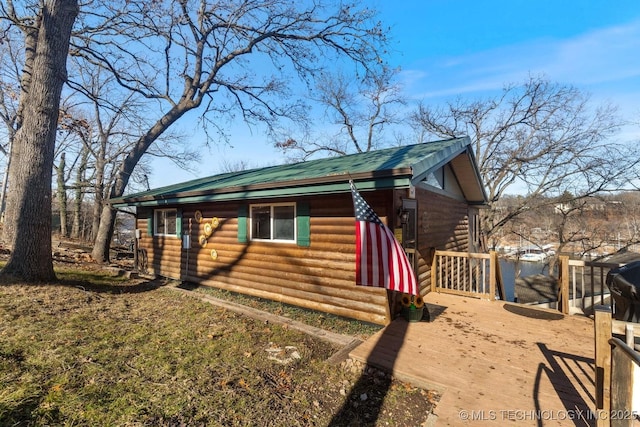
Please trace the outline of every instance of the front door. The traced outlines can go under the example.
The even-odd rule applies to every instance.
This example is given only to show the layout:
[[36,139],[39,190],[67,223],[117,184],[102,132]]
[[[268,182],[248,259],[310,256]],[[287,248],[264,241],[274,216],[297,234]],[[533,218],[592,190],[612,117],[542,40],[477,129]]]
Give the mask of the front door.
[[417,234],[417,201],[414,199],[402,199],[402,211],[403,213],[401,218],[402,230],[402,245],[405,250],[415,272],[416,270]]

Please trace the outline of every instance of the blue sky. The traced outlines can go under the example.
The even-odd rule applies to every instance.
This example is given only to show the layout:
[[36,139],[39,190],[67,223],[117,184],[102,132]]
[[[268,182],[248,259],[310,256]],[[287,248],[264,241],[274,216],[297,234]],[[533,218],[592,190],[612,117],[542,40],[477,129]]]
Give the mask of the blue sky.
[[[422,101],[434,105],[458,96],[471,99],[499,91],[506,83],[521,83],[530,75],[544,75],[551,81],[573,85],[592,95],[594,102],[610,102],[620,107],[621,115],[637,124],[625,128],[619,139],[640,141],[640,25],[640,0],[485,0],[481,1],[461,0],[363,0],[360,4],[367,4],[379,10],[381,20],[391,28],[392,46],[391,64],[401,68],[400,80],[409,100]],[[156,163],[150,181],[151,188],[218,173],[223,159],[232,164],[243,160],[256,167],[280,163],[282,157],[261,134],[252,132],[239,123],[234,129],[231,147],[213,147],[194,173],[188,173],[168,163]]]

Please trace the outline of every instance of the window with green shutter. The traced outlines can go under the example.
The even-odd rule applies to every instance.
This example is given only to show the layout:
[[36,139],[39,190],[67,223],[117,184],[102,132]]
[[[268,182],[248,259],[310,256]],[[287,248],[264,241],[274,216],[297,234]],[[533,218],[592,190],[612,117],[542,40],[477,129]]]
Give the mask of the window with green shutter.
[[250,206],[250,238],[254,241],[266,241],[283,242],[287,243],[296,242],[296,207],[295,203],[279,203],[277,204],[256,204]]
[[154,235],[159,236],[177,236],[178,226],[178,216],[177,209],[173,208],[174,209],[159,209],[154,211],[153,220],[153,225]]
[[238,210],[238,241],[244,243],[248,241],[266,241],[288,243],[295,243],[300,246],[310,246],[310,211],[308,202],[293,203],[253,204],[249,206],[241,206]]

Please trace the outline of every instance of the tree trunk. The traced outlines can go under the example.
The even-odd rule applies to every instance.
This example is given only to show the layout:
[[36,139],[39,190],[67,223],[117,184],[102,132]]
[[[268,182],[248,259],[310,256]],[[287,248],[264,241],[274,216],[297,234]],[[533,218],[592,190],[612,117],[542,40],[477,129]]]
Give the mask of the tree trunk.
[[105,155],[105,147],[103,144],[101,148],[98,152],[98,155],[96,159],[95,171],[96,174],[94,188],[94,202],[92,216],[91,237],[93,241],[97,240],[100,232],[100,226],[102,219],[102,214],[104,206],[105,190],[105,174],[106,162],[104,157]]
[[[17,166],[13,158],[20,159],[19,155],[15,153],[20,150],[16,146],[16,135],[22,126],[30,92],[37,47],[42,18],[39,16],[37,22],[32,26],[25,26],[23,29],[25,37],[25,56],[22,74],[20,80],[20,97],[16,119],[15,130],[12,140],[12,147],[7,165],[7,169],[8,175],[5,183],[11,180],[12,175],[16,173],[14,170]],[[8,203],[8,196],[5,200],[4,213],[3,236],[4,242],[10,249],[15,238],[15,221],[8,220],[11,218],[18,218],[20,215],[20,211],[11,211],[14,206]],[[20,207],[16,204],[16,208]]]
[[68,237],[67,216],[67,198],[66,194],[65,171],[66,167],[65,160],[65,153],[63,152],[60,156],[60,162],[57,169],[57,195],[59,211],[60,225],[60,233],[61,237]]
[[112,209],[110,205],[105,204],[102,210],[98,231],[96,236],[92,253],[92,258],[99,263],[108,263],[110,260],[110,253],[109,255],[111,241],[113,236],[115,225],[116,213],[114,209]]
[[9,243],[13,250],[2,274],[12,275],[29,282],[41,282],[55,279],[51,249],[51,189],[56,129],[62,87],[66,79],[66,63],[72,26],[78,13],[77,0],[48,0],[43,3],[37,41],[31,79],[28,94],[20,100],[24,103],[24,120],[15,137],[10,174],[11,189],[7,199],[7,222],[13,231]]
[[106,153],[106,140],[101,137],[101,144],[96,161],[96,178],[94,186],[94,206],[92,216],[91,238],[94,243],[92,254],[92,258],[99,263],[107,263],[110,261],[109,256],[110,245],[115,226],[115,213],[108,204],[104,203],[105,195],[105,173],[106,163],[105,159]]
[[83,226],[81,221],[82,213],[82,208],[85,192],[84,188],[85,182],[87,165],[90,152],[85,146],[82,152],[81,161],[76,174],[76,185],[74,202],[73,207],[73,217],[71,237],[79,239],[85,235],[81,230]]
[[76,189],[76,193],[75,197],[73,201],[72,210],[72,224],[70,237],[74,239],[80,239],[82,235],[81,230],[82,225],[81,218],[83,197],[84,197],[82,189]]

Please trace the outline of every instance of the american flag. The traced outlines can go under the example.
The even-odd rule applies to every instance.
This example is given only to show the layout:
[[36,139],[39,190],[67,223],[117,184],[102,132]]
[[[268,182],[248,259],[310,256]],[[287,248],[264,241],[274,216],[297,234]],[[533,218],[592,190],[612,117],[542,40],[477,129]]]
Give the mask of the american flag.
[[356,227],[356,285],[383,287],[387,289],[414,295],[418,295],[418,287],[414,272],[404,250],[395,237],[392,231],[386,227],[375,213],[358,192],[351,180],[350,183],[355,211]]

